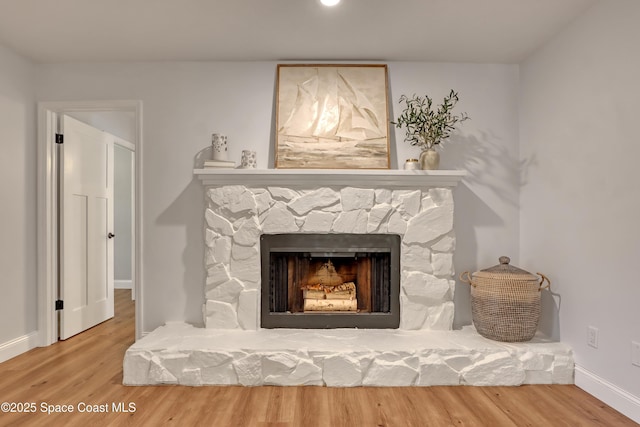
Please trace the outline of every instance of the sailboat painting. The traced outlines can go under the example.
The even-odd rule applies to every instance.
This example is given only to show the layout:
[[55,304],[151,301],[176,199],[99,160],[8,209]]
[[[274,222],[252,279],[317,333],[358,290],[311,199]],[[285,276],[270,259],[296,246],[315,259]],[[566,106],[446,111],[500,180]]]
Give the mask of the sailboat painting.
[[276,115],[276,133],[275,168],[344,169],[389,169],[389,130],[387,86],[387,65],[324,65],[279,64],[278,69]]

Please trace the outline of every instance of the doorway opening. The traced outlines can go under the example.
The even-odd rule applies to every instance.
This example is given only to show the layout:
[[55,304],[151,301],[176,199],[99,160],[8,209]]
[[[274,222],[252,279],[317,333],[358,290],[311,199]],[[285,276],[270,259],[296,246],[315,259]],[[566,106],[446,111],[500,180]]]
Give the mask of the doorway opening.
[[[61,245],[64,241],[64,234],[59,234],[61,217],[59,211],[61,191],[56,178],[61,170],[61,150],[57,145],[62,141],[58,136],[60,118],[66,116],[75,117],[79,120],[114,136],[112,145],[122,152],[129,154],[129,169],[131,173],[130,190],[131,213],[130,218],[129,281],[135,300],[135,321],[136,339],[140,338],[141,334],[142,305],[141,236],[142,231],[140,226],[141,198],[142,106],[140,101],[92,101],[88,102],[43,102],[38,105],[38,254],[38,301],[40,345],[45,346],[52,344],[58,340],[59,310],[64,310],[64,301],[60,302],[58,292],[63,253]],[[117,233],[105,229],[106,238],[116,237]],[[110,155],[115,158],[113,149]]]

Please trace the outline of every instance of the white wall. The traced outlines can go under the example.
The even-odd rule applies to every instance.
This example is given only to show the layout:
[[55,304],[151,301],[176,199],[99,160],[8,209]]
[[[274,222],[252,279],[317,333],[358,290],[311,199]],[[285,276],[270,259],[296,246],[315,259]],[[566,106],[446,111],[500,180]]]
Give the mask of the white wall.
[[133,237],[132,232],[133,207],[132,202],[132,188],[133,178],[132,171],[133,151],[115,144],[114,149],[114,232],[116,236],[114,244],[114,280],[121,282],[129,282],[129,287],[133,279],[132,274],[132,241]]
[[68,113],[68,115],[77,119],[98,129],[103,130],[132,143],[135,143],[136,137],[136,120],[134,112],[122,111],[78,111]]
[[36,135],[35,129],[36,111],[34,88],[34,66],[0,45],[0,129],[2,137],[0,141],[0,252],[0,361],[12,356],[31,347],[34,342],[30,336],[37,330],[36,305]]
[[[167,321],[180,320],[201,324],[204,276],[203,221],[204,199],[203,188],[192,172],[196,157],[209,156],[210,135],[214,132],[225,133],[229,139],[229,158],[239,162],[241,151],[250,148],[257,152],[259,168],[273,165],[275,62],[182,62],[173,63],[39,65],[37,95],[39,101],[114,99],[138,99],[143,101],[144,118],[143,183],[143,238],[144,310],[143,331],[150,331]],[[428,93],[441,100],[452,87],[460,92],[460,111],[467,111],[473,119],[464,123],[463,133],[443,151],[442,167],[468,168],[472,175],[456,190],[458,239],[456,265],[459,270],[473,270],[495,264],[499,255],[506,254],[518,259],[518,176],[516,164],[518,156],[517,106],[518,98],[518,66],[498,65],[406,63],[389,63],[391,101],[394,109],[401,94]],[[417,156],[417,151],[403,142],[403,131],[398,129],[392,155],[393,167],[402,166],[405,158]],[[456,297],[458,305],[456,324],[470,323],[469,292],[467,285],[460,285]]]
[[[631,366],[631,340],[640,341],[640,290],[638,268],[640,257],[640,196],[637,173],[640,148],[638,133],[638,118],[640,114],[640,56],[637,49],[640,36],[640,2],[633,0],[620,0],[613,2],[599,2],[550,43],[527,60],[521,67],[522,100],[521,107],[521,161],[527,177],[521,191],[521,257],[524,263],[532,265],[550,277],[555,298],[545,297],[542,329],[574,347],[577,365],[640,399],[640,367]],[[598,350],[586,345],[587,329],[590,325],[599,328]]]

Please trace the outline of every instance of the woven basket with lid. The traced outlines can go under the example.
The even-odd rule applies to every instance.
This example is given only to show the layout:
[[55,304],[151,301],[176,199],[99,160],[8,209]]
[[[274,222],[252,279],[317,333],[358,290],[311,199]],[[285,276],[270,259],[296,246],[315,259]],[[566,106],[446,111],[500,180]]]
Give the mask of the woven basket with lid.
[[[540,273],[535,275],[511,265],[509,257],[499,257],[500,264],[471,274],[465,272],[460,275],[461,280],[471,285],[471,298],[473,322],[478,332],[483,336],[490,339],[507,342],[516,342],[529,341],[536,333],[541,312],[540,301],[541,290],[550,286],[549,278]],[[547,286],[542,286],[546,280]]]

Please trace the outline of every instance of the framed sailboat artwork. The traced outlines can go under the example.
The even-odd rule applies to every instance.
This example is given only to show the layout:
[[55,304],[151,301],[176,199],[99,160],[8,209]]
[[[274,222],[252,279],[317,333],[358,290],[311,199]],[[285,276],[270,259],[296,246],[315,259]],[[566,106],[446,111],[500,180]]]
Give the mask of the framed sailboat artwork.
[[275,168],[336,169],[390,169],[387,65],[279,64],[277,69],[276,134]]

